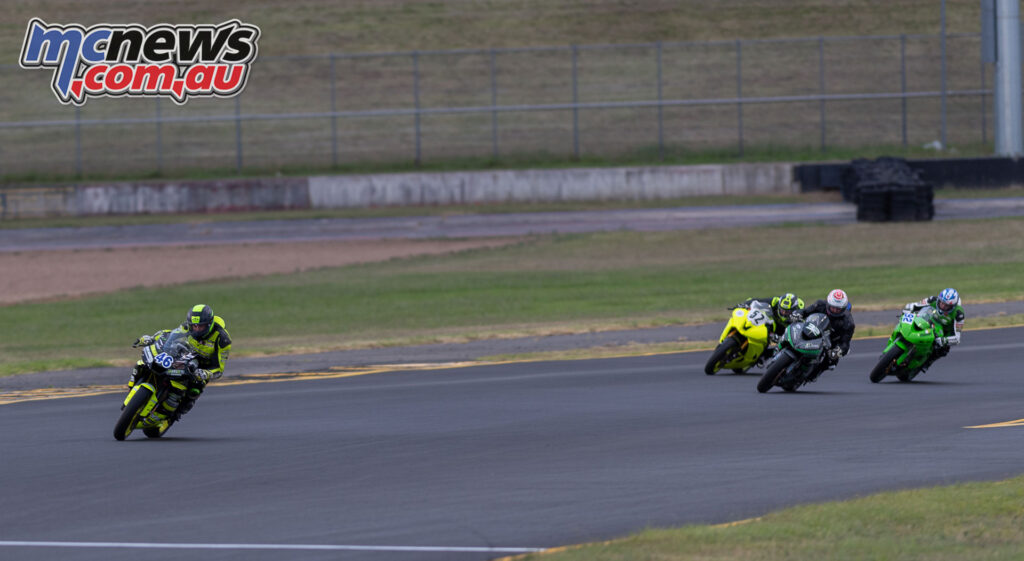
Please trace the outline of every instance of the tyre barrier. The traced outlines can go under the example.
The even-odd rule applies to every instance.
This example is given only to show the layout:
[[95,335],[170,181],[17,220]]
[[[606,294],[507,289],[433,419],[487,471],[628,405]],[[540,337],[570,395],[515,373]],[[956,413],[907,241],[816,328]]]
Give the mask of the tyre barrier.
[[873,222],[896,221],[921,221],[932,220],[934,216],[933,189],[931,185],[871,184],[864,184],[857,187],[857,220]]
[[854,160],[843,175],[843,188],[850,196],[857,205],[857,220],[873,222],[894,221],[917,221],[930,220],[934,217],[933,186],[921,180],[919,171],[911,169],[904,159],[883,157],[876,160]]

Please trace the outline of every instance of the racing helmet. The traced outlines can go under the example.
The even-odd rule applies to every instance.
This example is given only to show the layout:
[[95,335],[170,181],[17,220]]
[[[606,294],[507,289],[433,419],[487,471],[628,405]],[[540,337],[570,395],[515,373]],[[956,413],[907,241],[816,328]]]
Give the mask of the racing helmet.
[[949,315],[960,303],[960,298],[957,290],[950,288],[945,288],[938,296],[936,300],[936,306],[939,312],[945,315]]
[[836,317],[841,315],[849,308],[849,300],[845,292],[840,289],[834,289],[829,294],[826,300],[826,308],[827,314],[831,317]]
[[803,309],[805,303],[793,293],[787,293],[783,295],[776,297],[773,306],[777,315],[785,321],[789,321],[793,312]]
[[210,307],[202,303],[191,308],[186,317],[185,326],[191,336],[196,339],[203,339],[207,337],[212,330],[214,316]]

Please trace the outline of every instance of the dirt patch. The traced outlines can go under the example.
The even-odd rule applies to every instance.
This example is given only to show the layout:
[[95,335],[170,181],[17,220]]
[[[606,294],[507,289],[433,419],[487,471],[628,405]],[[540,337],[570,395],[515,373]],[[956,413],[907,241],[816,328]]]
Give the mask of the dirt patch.
[[212,279],[247,277],[279,273],[286,273],[429,254],[439,254],[475,248],[506,246],[514,239],[490,239],[448,241],[386,240],[210,245],[178,247],[75,250],[0,253],[0,306],[24,301],[61,298],[108,292],[134,287],[167,285],[167,275],[157,267],[148,266],[157,254],[169,262],[187,262],[192,264],[175,273],[175,283]]

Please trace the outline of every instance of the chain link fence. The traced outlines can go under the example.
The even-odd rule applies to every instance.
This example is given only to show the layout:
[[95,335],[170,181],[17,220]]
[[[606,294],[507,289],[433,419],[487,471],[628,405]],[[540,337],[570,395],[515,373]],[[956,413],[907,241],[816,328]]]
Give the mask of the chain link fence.
[[166,175],[202,170],[256,173],[328,169],[347,164],[594,157],[656,159],[696,152],[742,153],[756,149],[919,145],[939,140],[945,146],[990,142],[992,70],[980,61],[980,34],[847,37],[573,46],[511,49],[430,51],[257,58],[245,91],[233,99],[193,99],[180,106],[167,99],[92,98],[81,108],[59,105],[50,89],[51,72],[0,65],[0,177],[29,179],[55,177]]

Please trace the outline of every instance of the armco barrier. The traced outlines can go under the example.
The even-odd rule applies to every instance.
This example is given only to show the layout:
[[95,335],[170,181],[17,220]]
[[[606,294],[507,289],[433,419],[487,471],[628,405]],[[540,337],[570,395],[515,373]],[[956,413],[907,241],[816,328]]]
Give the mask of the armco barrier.
[[636,167],[632,168],[576,168],[553,170],[512,170],[320,176],[308,177],[249,178],[203,181],[148,181],[105,183],[68,186],[0,189],[3,218],[121,214],[191,213],[322,208],[471,204],[502,202],[535,202],[627,199],[632,200],[673,198],[700,195],[735,195],[796,192],[791,163]]

